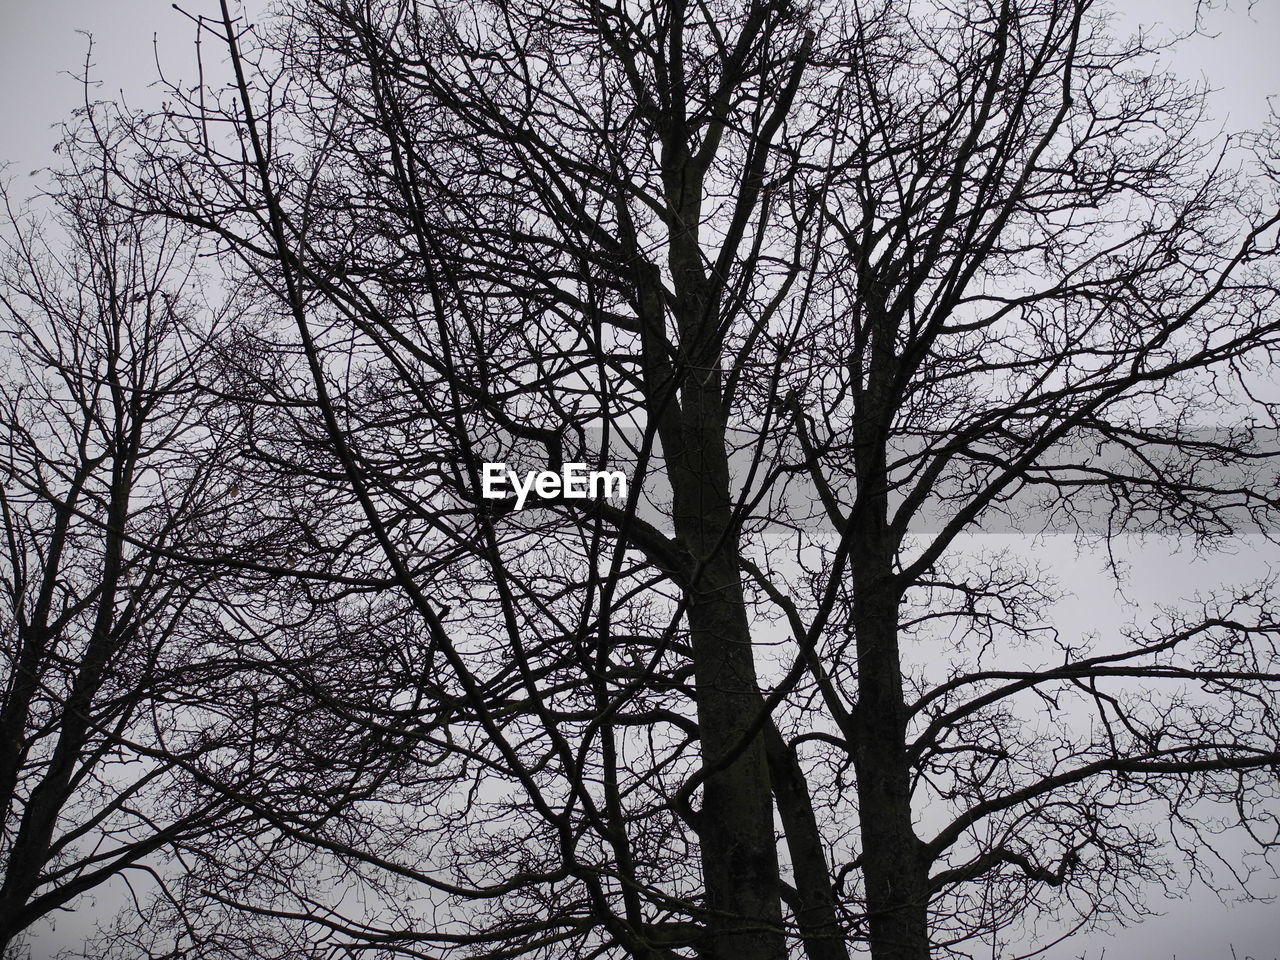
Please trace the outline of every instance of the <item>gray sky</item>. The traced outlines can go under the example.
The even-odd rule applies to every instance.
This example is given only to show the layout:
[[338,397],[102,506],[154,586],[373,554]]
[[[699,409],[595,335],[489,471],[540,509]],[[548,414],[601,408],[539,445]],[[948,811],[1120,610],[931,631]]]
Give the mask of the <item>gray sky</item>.
[[[191,75],[189,46],[194,26],[166,0],[0,0],[0,139],[0,162],[12,162],[8,172],[18,187],[32,169],[48,163],[48,151],[57,138],[54,126],[82,101],[83,91],[72,74],[82,73],[89,32],[95,39],[93,76],[102,82],[96,93],[103,98],[122,90],[131,101],[143,105],[155,97],[156,51],[171,78]],[[1280,41],[1280,3],[1267,0],[1234,0],[1223,10],[1223,0],[1216,0],[1207,20],[1216,37],[1197,37],[1180,49],[1175,66],[1186,77],[1206,76],[1219,91],[1213,101],[1219,119],[1230,129],[1253,128],[1266,121],[1268,96],[1280,93],[1280,71],[1276,66],[1276,48]],[[1192,22],[1193,0],[1115,0],[1112,5],[1124,23],[1168,24],[1182,29]],[[214,0],[186,0],[179,4],[192,13],[214,14],[218,6]],[[261,0],[250,0],[247,7],[259,12],[266,4]]]
[[[136,106],[152,105],[158,99],[156,52],[170,79],[189,78],[193,73],[189,51],[194,29],[190,21],[172,9],[170,0],[0,0],[0,163],[10,163],[4,174],[19,197],[36,191],[39,181],[28,174],[49,162],[58,124],[83,100],[83,89],[71,74],[83,72],[88,32],[94,36],[93,77],[101,83],[93,95],[103,99],[121,92]],[[1080,937],[1049,954],[1050,960],[1176,960],[1233,960],[1268,960],[1280,956],[1280,907],[1256,904],[1230,908],[1200,888],[1183,900],[1150,904],[1166,915],[1109,936]],[[1203,76],[1218,90],[1212,101],[1217,120],[1228,130],[1256,128],[1268,118],[1268,98],[1280,93],[1276,50],[1280,43],[1280,1],[1235,2],[1210,12],[1207,22],[1216,36],[1195,38],[1184,46],[1172,64],[1188,79]],[[1235,559],[1195,562],[1150,544],[1133,549],[1134,576],[1129,595],[1137,599],[1170,601],[1211,580],[1256,575],[1265,553],[1275,569],[1280,569],[1280,552],[1246,543]],[[1098,563],[1087,556],[1075,563],[1065,541],[1054,548],[1060,550],[1077,598],[1063,616],[1080,626],[1104,627],[1127,619],[1125,602],[1097,572]],[[1114,6],[1125,24],[1162,22],[1179,29],[1189,24],[1193,0],[1119,0]],[[64,917],[57,935],[38,939],[32,954],[38,960],[55,946],[74,942],[75,921]],[[214,13],[217,2],[189,0],[183,5],[193,12]]]
[[[100,100],[123,93],[130,103],[143,106],[155,103],[160,93],[153,85],[157,79],[157,54],[169,80],[192,77],[190,49],[196,32],[191,21],[174,9],[171,0],[0,0],[0,131],[0,163],[11,163],[6,172],[19,195],[31,192],[29,172],[50,162],[50,149],[58,139],[56,126],[84,101],[84,91],[77,77],[83,75],[89,34],[94,38],[91,76],[100,83],[92,95]],[[192,13],[214,14],[217,0],[183,0],[178,4]],[[265,3],[249,2],[250,9],[260,10]]]

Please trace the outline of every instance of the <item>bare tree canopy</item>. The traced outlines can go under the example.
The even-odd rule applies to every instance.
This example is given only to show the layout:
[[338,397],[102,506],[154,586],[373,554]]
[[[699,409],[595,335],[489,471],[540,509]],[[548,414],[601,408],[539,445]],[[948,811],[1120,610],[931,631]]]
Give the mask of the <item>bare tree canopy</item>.
[[172,222],[140,220],[120,212],[101,165],[68,169],[59,183],[52,212],[43,218],[5,203],[0,271],[0,313],[7,360],[0,386],[0,532],[3,544],[0,619],[5,680],[0,722],[0,795],[4,795],[0,897],[0,951],[24,931],[115,876],[150,869],[155,855],[206,831],[211,822],[237,819],[223,794],[183,792],[183,764],[209,746],[193,734],[184,674],[198,665],[200,640],[219,619],[205,592],[218,572],[193,570],[173,558],[208,526],[220,479],[207,415],[210,399],[197,391],[194,369],[219,311],[202,300],[190,250],[191,234]]
[[[198,834],[163,841],[181,852],[154,902],[103,941],[105,955],[213,957],[348,955],[751,960],[900,960],[1027,953],[1040,920],[1069,931],[1140,914],[1150,890],[1175,885],[1233,827],[1264,861],[1275,852],[1280,736],[1274,583],[1266,575],[1090,639],[1059,630],[1050,568],[974,547],[973,533],[1065,531],[1102,542],[1139,531],[1179,535],[1206,549],[1247,532],[1274,537],[1276,421],[1271,369],[1280,338],[1276,139],[1214,136],[1201,91],[1164,71],[1146,38],[1120,36],[1090,0],[762,3],[308,0],[251,29],[228,9],[200,17],[202,85],[175,89],[160,113],[90,109],[72,153],[106,159],[117,215],[202,238],[242,311],[184,374],[210,409],[199,442],[233,462],[212,523],[141,537],[140,557],[175,557],[218,581],[199,653],[183,694],[204,735],[173,765],[203,804],[227,807]],[[555,485],[499,500],[484,497],[486,463],[520,474],[579,465],[625,475],[625,496],[569,497]],[[99,536],[118,543],[124,519],[106,517]],[[139,703],[167,702],[140,682]]]

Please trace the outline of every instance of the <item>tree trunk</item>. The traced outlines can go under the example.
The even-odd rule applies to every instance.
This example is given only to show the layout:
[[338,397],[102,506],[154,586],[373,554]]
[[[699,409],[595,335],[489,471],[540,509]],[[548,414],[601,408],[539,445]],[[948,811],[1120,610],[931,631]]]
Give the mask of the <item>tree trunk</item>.
[[927,915],[927,871],[912,824],[909,776],[904,759],[905,743],[896,626],[864,610],[873,604],[859,604],[865,614],[858,619],[859,683],[857,772],[863,864],[872,960],[927,960],[930,954]]
[[775,725],[771,721],[765,727],[766,747],[773,789],[791,860],[796,889],[796,900],[793,911],[808,960],[849,960],[843,934],[835,910],[835,899],[830,870],[817,823],[807,782],[794,749],[786,743]]
[[770,780],[762,734],[745,741],[761,705],[737,556],[737,538],[730,529],[729,481],[717,377],[698,384],[689,379],[682,390],[684,447],[671,469],[674,498],[674,528],[688,550],[696,575],[687,592],[703,765],[710,772],[704,783],[700,830],[708,929],[708,956],[717,960],[784,960],[785,954]]
[[[870,496],[865,508],[855,516],[854,546],[850,556],[855,592],[854,610],[857,650],[859,698],[855,714],[858,735],[855,749],[863,864],[872,960],[929,960],[928,871],[919,840],[913,829],[901,664],[898,640],[898,605],[883,495]],[[882,486],[883,473],[871,467],[871,487]]]

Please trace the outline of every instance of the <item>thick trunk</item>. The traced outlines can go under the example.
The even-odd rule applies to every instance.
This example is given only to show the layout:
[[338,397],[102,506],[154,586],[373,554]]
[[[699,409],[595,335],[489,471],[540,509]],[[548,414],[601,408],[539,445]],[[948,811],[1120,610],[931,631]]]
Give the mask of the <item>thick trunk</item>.
[[858,400],[858,417],[852,430],[858,479],[858,498],[851,513],[849,566],[854,592],[853,613],[858,669],[858,700],[854,714],[854,754],[858,790],[863,874],[872,960],[928,960],[930,953],[928,914],[928,864],[912,823],[911,779],[906,742],[906,715],[899,641],[900,588],[895,576],[896,544],[889,523],[887,439],[899,405],[899,361],[894,349],[900,316],[887,309],[878,279],[868,274],[861,279],[864,296],[860,305],[868,338],[865,356],[869,366]]
[[[656,267],[642,267],[637,274],[647,408],[659,431],[673,494],[672,518],[675,535],[687,551],[686,605],[694,667],[701,756],[705,776],[699,825],[707,932],[700,947],[708,960],[786,960],[772,794],[763,735],[759,729],[761,699],[741,579],[737,534],[733,528],[724,413],[720,285],[705,269],[710,261],[698,238],[703,221],[703,180],[711,159],[705,141],[694,156],[695,128],[686,117],[687,93],[683,71],[683,5],[672,7],[669,50],[673,52],[663,100],[670,106],[661,123],[661,161],[669,230],[668,265],[674,302],[668,300]],[[673,343],[667,331],[668,309],[678,336]],[[645,257],[635,235],[629,236],[640,263]]]
[[688,612],[697,688],[697,708],[704,766],[710,772],[704,783],[700,831],[707,915],[707,955],[715,960],[785,960],[770,779],[762,734],[746,738],[762,707],[737,558],[736,537],[730,529],[728,465],[720,416],[718,383],[686,384],[683,392],[684,446],[671,472],[675,501],[674,530],[688,549],[696,574],[688,588]]
[[856,755],[863,866],[872,960],[929,960],[927,865],[913,827],[909,769],[907,764],[905,714],[897,622],[898,600],[891,579],[891,555],[885,548],[884,525],[872,517],[851,559],[854,572],[859,700],[855,717],[859,735]]
[[675,293],[674,318],[678,334],[673,365],[660,277],[652,266],[637,275],[644,348],[646,401],[663,446],[673,495],[672,518],[675,535],[687,551],[688,575],[685,596],[693,657],[702,764],[705,771],[699,832],[703,871],[706,934],[699,948],[707,960],[786,960],[771,786],[762,732],[757,729],[761,702],[732,518],[722,387],[721,352],[723,346],[715,291],[704,269],[704,253],[699,243],[703,170],[692,161],[683,120],[674,118],[663,147],[664,178],[673,219],[668,263]]
[[[902,725],[892,708],[893,690],[882,696],[877,688],[889,682],[875,661],[896,657],[896,647],[890,655],[885,631],[861,627],[862,632],[876,636],[869,642],[887,647],[861,659],[864,673],[881,674],[880,679],[860,678],[862,697],[859,708],[860,745],[858,767],[858,789],[863,850],[862,854],[872,956],[874,960],[926,960],[930,956],[927,915],[927,875],[918,840],[912,827],[908,772],[905,768]],[[900,700],[900,686],[894,686]]]
[[782,960],[785,956],[771,800],[767,766],[759,735],[727,763],[724,758],[741,742],[759,703],[749,651],[742,651],[745,623],[737,623],[742,610],[731,610],[732,601],[702,601],[690,610],[698,689],[698,714],[704,764],[713,770],[704,783],[700,830],[711,958],[718,960]]

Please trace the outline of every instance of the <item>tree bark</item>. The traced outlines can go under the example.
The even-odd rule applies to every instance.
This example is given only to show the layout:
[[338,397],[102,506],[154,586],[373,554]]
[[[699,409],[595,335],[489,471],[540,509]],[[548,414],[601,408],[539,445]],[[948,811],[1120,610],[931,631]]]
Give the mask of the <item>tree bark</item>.
[[901,661],[898,632],[899,593],[893,577],[893,552],[887,521],[887,503],[884,494],[884,447],[873,438],[866,438],[870,453],[861,464],[866,494],[853,517],[851,564],[855,595],[854,608],[858,670],[858,701],[854,715],[857,734],[855,749],[863,866],[872,960],[929,960],[928,870],[922,844],[913,828]]
[[685,446],[671,470],[676,534],[689,550],[695,575],[687,593],[703,765],[709,772],[704,782],[700,827],[710,957],[716,960],[783,960],[785,954],[770,780],[762,735],[747,738],[761,704],[737,558],[737,540],[730,526],[728,469],[718,387],[714,376],[699,384],[691,377],[681,392]]
[[[855,717],[859,734],[856,757],[862,853],[872,960],[927,960],[930,954],[928,928],[928,876],[921,843],[913,830],[909,772],[906,764],[905,727],[896,620],[896,603],[884,601],[885,585],[871,583],[858,590],[862,597],[856,602],[859,676],[859,701]],[[865,575],[855,574],[855,581],[864,581]]]
[[771,785],[763,735],[757,728],[761,703],[733,520],[723,404],[722,332],[716,289],[706,272],[699,237],[705,168],[693,158],[680,89],[672,91],[672,114],[666,118],[662,154],[663,177],[670,214],[668,261],[673,286],[677,368],[673,368],[659,278],[652,266],[637,275],[645,367],[646,406],[657,424],[673,494],[672,523],[676,537],[688,553],[689,578],[684,590],[693,658],[704,781],[699,829],[707,935],[703,948],[708,960],[786,960]]
[[869,365],[858,405],[859,416],[853,429],[859,493],[849,519],[849,561],[854,592],[853,610],[858,672],[854,751],[862,844],[862,863],[872,960],[928,960],[930,953],[928,915],[928,866],[923,845],[914,832],[899,633],[900,586],[894,572],[896,545],[889,525],[887,439],[900,400],[897,395],[898,359],[895,350],[898,318],[885,306],[883,289],[873,276],[864,275],[860,284],[869,337]]
[[835,897],[830,872],[815,815],[808,785],[794,749],[785,742],[774,724],[770,721],[765,728],[766,748],[774,794],[790,856],[796,888],[796,900],[793,911],[808,960],[848,960],[848,954],[835,910]]

